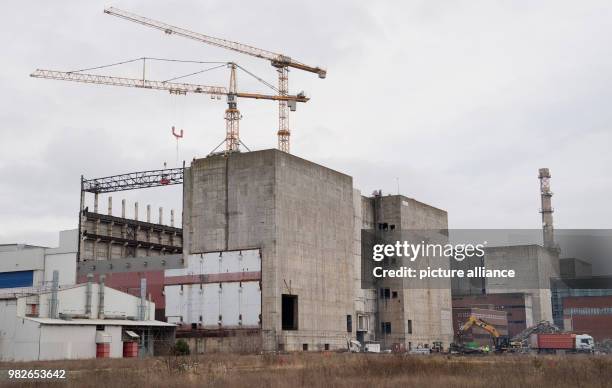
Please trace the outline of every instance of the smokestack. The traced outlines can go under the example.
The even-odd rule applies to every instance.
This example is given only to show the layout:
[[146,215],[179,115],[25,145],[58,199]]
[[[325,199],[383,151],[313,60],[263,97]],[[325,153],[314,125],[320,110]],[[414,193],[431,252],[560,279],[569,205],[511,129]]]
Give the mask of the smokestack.
[[139,320],[143,321],[145,320],[146,304],[146,278],[141,278],[140,293],[140,301],[139,316]]
[[99,293],[98,314],[98,319],[105,319],[104,308],[105,308],[105,304],[104,300],[105,296],[105,275],[101,274],[99,277]]
[[552,196],[553,194],[550,189],[550,180],[551,176],[548,168],[539,168],[539,173],[541,196],[541,207],[543,235],[543,244],[545,248],[554,248],[555,246],[554,238],[553,217]]
[[91,318],[92,296],[92,292],[93,274],[89,273],[88,272],[87,277],[86,295],[85,314],[89,317],[87,318]]
[[59,277],[59,271],[55,270],[53,271],[52,286],[52,290],[50,304],[49,309],[50,309],[49,313],[49,317],[56,319],[59,317],[58,310],[58,299]]

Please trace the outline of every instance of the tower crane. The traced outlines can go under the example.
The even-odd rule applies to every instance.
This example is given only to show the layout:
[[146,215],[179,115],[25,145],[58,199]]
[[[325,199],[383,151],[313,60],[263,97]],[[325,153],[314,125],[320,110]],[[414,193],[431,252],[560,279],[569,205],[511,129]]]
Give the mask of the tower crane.
[[303,95],[269,95],[256,93],[238,92],[236,85],[236,64],[229,62],[231,72],[229,89],[225,87],[163,81],[149,80],[145,78],[140,79],[110,76],[78,72],[68,72],[52,70],[38,69],[32,73],[31,77],[96,84],[129,87],[168,91],[172,94],[186,95],[187,93],[204,94],[219,99],[223,96],[227,97],[228,107],[225,112],[226,128],[226,136],[225,140],[226,152],[237,151],[240,143],[239,130],[240,113],[237,107],[237,98],[258,99],[291,102],[306,102],[310,99]]
[[[107,14],[118,17],[140,24],[160,30],[169,35],[174,34],[205,43],[270,61],[271,65],[277,69],[278,77],[278,86],[277,91],[279,96],[288,96],[288,78],[289,68],[297,69],[317,74],[322,79],[326,77],[326,70],[321,68],[307,65],[294,60],[288,56],[261,49],[248,45],[202,34],[178,27],[159,21],[148,18],[112,7],[108,7],[103,11]],[[290,139],[289,110],[296,111],[296,105],[293,99],[279,99],[278,144],[278,148],[283,151],[289,153],[290,149]]]

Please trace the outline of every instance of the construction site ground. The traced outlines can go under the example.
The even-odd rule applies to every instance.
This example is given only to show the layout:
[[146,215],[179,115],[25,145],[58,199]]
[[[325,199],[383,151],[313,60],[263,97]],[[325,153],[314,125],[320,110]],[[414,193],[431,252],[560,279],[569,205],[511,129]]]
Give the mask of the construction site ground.
[[[341,387],[422,387],[427,386],[474,387],[612,387],[612,355],[589,356],[585,355],[547,356],[521,355],[458,356],[440,355],[419,356],[412,355],[315,352],[309,353],[250,355],[211,354],[196,356],[172,356],[143,359],[103,359],[15,363],[0,363],[0,386],[105,387],[243,387],[307,387],[318,386]],[[66,379],[61,382],[54,380],[8,380],[8,369],[34,370],[39,369],[66,369]]]

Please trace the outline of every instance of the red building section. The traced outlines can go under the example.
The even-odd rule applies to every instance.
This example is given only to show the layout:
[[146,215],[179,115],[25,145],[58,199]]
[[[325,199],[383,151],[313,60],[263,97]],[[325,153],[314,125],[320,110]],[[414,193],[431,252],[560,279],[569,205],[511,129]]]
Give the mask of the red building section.
[[[109,273],[105,275],[105,285],[123,292],[140,297],[140,286],[141,278],[145,277],[147,288],[147,298],[150,296],[155,305],[155,320],[166,321],[165,314],[164,279],[164,270],[159,271],[136,272],[122,273]],[[87,282],[87,276],[80,276],[77,283],[83,283]],[[99,275],[94,275],[94,281],[99,282]]]
[[564,322],[565,329],[580,334],[588,334],[592,336],[597,343],[605,339],[612,339],[612,296],[581,296],[579,297],[565,297],[563,300]]

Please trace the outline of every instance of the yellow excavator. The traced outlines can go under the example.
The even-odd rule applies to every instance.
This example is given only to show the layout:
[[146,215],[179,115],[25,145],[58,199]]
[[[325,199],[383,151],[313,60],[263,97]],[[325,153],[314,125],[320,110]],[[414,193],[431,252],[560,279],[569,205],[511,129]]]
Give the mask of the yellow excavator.
[[488,353],[490,350],[486,347],[470,347],[465,345],[462,340],[463,334],[473,326],[481,328],[490,334],[493,340],[494,350],[497,352],[507,351],[510,346],[509,337],[501,335],[497,329],[492,325],[479,318],[472,314],[468,319],[459,329],[457,333],[457,336],[459,340],[459,344],[451,344],[451,351],[462,353]]

